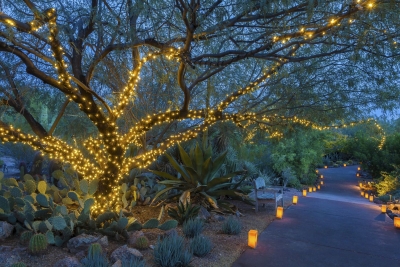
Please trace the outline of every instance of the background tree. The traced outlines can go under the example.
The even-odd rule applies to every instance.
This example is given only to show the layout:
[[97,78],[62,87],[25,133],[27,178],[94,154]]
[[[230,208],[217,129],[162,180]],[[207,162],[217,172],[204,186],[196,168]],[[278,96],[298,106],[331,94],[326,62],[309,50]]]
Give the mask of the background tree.
[[[4,0],[0,17],[0,27],[1,95],[3,106],[22,116],[30,130],[25,132],[12,127],[12,122],[0,121],[0,137],[3,142],[23,142],[48,155],[71,164],[87,179],[100,178],[98,199],[108,199],[112,204],[120,180],[131,168],[145,168],[167,149],[177,143],[193,138],[218,121],[231,121],[240,127],[260,127],[275,136],[275,126],[293,122],[311,125],[306,119],[319,123],[329,123],[341,118],[359,117],[375,107],[391,108],[399,100],[397,46],[399,30],[398,3],[394,1],[299,1],[198,0],[154,1],[109,1],[105,0],[77,1],[56,1]],[[69,106],[74,107],[87,128],[87,138],[81,143],[64,139],[54,130],[62,125],[63,115]],[[56,104],[57,114],[49,129],[24,103],[38,91],[47,93]],[[133,158],[125,156],[133,145],[140,149]],[[68,132],[73,135],[80,127],[70,127]]]

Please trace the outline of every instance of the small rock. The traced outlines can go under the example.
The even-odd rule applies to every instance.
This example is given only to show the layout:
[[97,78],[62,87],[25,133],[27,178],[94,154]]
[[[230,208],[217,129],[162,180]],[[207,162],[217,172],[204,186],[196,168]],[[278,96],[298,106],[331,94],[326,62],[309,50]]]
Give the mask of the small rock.
[[98,235],[98,236],[83,234],[82,234],[70,239],[67,244],[67,247],[71,253],[77,253],[81,251],[86,251],[91,244],[96,242],[100,244],[105,249],[108,245],[108,240],[107,236],[102,236]]
[[200,206],[200,210],[199,213],[198,218],[208,221],[211,217],[211,215],[207,210],[207,209],[202,206]]
[[153,245],[149,245],[149,248],[153,250],[154,250],[155,246]]
[[110,258],[112,263],[114,263],[119,260],[123,261],[125,260],[129,260],[132,256],[140,258],[143,258],[143,256],[140,251],[136,250],[137,249],[130,248],[126,245],[125,245],[116,249],[111,253]]
[[128,237],[129,235],[128,241],[128,245],[132,245],[131,246],[135,245],[136,241],[138,237],[144,236],[144,233],[141,231],[132,231],[128,232]]
[[4,221],[0,221],[0,240],[3,240],[9,237],[12,233],[14,229],[14,226]]
[[65,258],[60,260],[55,263],[54,267],[79,267],[81,265],[78,259],[74,257],[67,257]]
[[121,260],[117,260],[111,267],[122,267],[122,264]]
[[226,218],[220,215],[216,214],[213,216],[213,219],[216,221],[224,221],[225,219]]

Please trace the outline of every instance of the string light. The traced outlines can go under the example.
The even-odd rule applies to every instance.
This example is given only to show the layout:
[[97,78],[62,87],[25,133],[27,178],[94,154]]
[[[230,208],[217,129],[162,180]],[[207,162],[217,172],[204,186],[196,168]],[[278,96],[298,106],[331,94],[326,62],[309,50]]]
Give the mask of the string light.
[[[66,95],[70,101],[74,101],[99,129],[99,136],[95,138],[89,138],[82,144],[92,157],[88,160],[80,150],[54,137],[39,138],[22,132],[10,126],[0,126],[0,139],[4,142],[21,142],[45,153],[51,158],[58,159],[69,163],[87,180],[100,179],[103,187],[101,193],[96,198],[93,213],[98,214],[109,208],[115,208],[119,194],[118,185],[123,176],[133,168],[146,168],[169,148],[177,143],[192,139],[218,121],[233,121],[238,127],[246,128],[257,125],[268,133],[271,138],[281,138],[283,134],[267,124],[280,124],[295,123],[318,130],[346,127],[355,125],[355,123],[342,125],[322,126],[309,121],[295,117],[291,118],[276,115],[270,116],[260,116],[254,113],[236,114],[229,114],[224,112],[232,102],[259,89],[260,85],[277,73],[279,69],[289,62],[289,56],[294,56],[296,51],[310,40],[322,36],[339,25],[344,20],[359,10],[375,7],[374,1],[358,1],[355,9],[341,16],[330,18],[325,25],[320,28],[314,28],[304,25],[295,32],[272,37],[273,45],[289,48],[290,52],[285,56],[281,55],[274,64],[265,68],[259,78],[229,95],[213,109],[191,110],[183,115],[179,110],[167,111],[163,113],[154,114],[142,119],[134,125],[128,133],[124,134],[119,133],[115,122],[124,112],[130,100],[134,96],[140,80],[140,73],[146,62],[154,60],[162,56],[168,60],[180,60],[182,48],[168,47],[164,49],[149,53],[140,60],[129,73],[129,78],[118,97],[116,106],[110,110],[105,103],[106,111],[95,104],[92,91],[69,74],[68,66],[64,60],[64,50],[58,37],[57,14],[56,9],[49,9],[38,15],[35,14],[35,19],[27,23],[30,32],[36,31],[47,25],[49,30],[48,41],[52,55],[54,59],[53,66],[57,74],[59,87]],[[150,150],[134,158],[124,157],[131,144],[141,146],[140,141],[146,133],[156,126],[174,121],[187,120],[202,120],[201,125],[185,132],[173,135],[162,143]],[[367,120],[376,123],[377,130],[383,135],[379,147],[381,150],[385,140],[384,131],[375,121]],[[15,21],[7,18],[3,20],[8,26],[17,27]],[[347,21],[352,24],[353,19]]]

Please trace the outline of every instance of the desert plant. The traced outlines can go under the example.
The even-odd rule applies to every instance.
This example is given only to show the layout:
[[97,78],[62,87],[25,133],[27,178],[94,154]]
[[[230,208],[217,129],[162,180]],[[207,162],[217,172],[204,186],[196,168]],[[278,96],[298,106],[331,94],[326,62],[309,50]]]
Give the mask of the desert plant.
[[225,234],[232,235],[236,235],[240,234],[242,227],[241,223],[237,218],[236,220],[233,216],[229,216],[224,222],[222,225],[222,232]]
[[157,265],[161,267],[170,267],[174,266],[179,267],[183,267],[188,266],[193,255],[185,248],[184,239],[183,237],[179,236],[176,232],[172,232],[171,234],[167,236],[162,239],[159,238],[156,245],[154,249],[154,259]]
[[140,249],[147,249],[149,246],[149,241],[147,237],[145,236],[141,236],[137,238],[135,242],[135,248]]
[[193,218],[189,219],[183,223],[183,227],[182,229],[185,236],[185,237],[190,238],[200,235],[203,230],[204,226],[204,222],[201,220],[196,218]]
[[[199,200],[199,204],[215,209],[220,209],[217,198],[222,195],[245,201],[250,204],[251,202],[243,192],[238,189],[244,177],[237,183],[233,183],[230,179],[238,173],[231,173],[222,177],[218,177],[219,170],[223,166],[227,153],[223,153],[215,159],[212,158],[212,147],[207,145],[207,141],[203,141],[202,148],[198,143],[188,153],[179,145],[180,158],[184,164],[179,164],[175,158],[168,154],[166,156],[174,168],[179,173],[178,178],[166,172],[155,171],[151,171],[155,174],[165,179],[159,182],[167,187],[162,190],[154,197],[153,202],[159,197],[174,189],[179,191],[177,195],[190,195],[193,194],[195,199]],[[171,195],[167,197],[175,197],[176,195]]]
[[194,206],[189,202],[186,204],[181,203],[183,202],[179,202],[177,209],[171,208],[168,209],[168,215],[172,218],[178,221],[179,224],[181,225],[186,221],[197,216],[200,210],[200,206]]
[[33,235],[33,232],[31,231],[25,231],[21,233],[20,238],[20,242],[21,244],[25,244],[29,243],[30,240]]
[[88,254],[81,262],[83,267],[108,267],[109,265],[107,258],[103,254],[101,245],[97,243],[94,243],[89,246]]
[[132,256],[128,259],[122,260],[121,267],[146,267],[146,262],[144,260],[134,256]]
[[39,254],[45,252],[47,248],[48,244],[47,240],[45,235],[41,234],[36,234],[32,236],[29,242],[29,246],[28,249],[30,253],[35,254]]
[[208,237],[202,235],[198,235],[193,238],[190,243],[190,249],[195,256],[202,257],[206,256],[211,250],[212,248],[212,243]]
[[382,175],[379,181],[376,185],[377,191],[379,196],[382,196],[386,194],[399,188],[400,186],[399,176],[399,172],[394,171],[394,172],[389,173],[385,172],[382,172],[381,175]]

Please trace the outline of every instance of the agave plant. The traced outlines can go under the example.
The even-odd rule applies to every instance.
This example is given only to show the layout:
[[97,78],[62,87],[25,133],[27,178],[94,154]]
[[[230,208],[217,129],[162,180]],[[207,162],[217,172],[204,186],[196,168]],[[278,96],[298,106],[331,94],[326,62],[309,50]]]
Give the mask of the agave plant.
[[179,164],[175,158],[168,154],[166,156],[173,167],[178,173],[177,177],[165,172],[155,171],[151,171],[155,174],[163,178],[159,183],[165,185],[166,188],[157,193],[153,200],[154,201],[159,197],[173,189],[179,190],[177,194],[167,195],[170,197],[181,196],[180,199],[185,205],[187,199],[193,198],[202,205],[216,209],[224,208],[229,209],[226,203],[217,199],[221,196],[229,196],[236,199],[242,199],[250,204],[251,202],[248,198],[239,188],[240,183],[244,180],[244,176],[238,183],[233,183],[231,178],[239,173],[231,173],[221,177],[218,175],[220,170],[224,163],[227,153],[223,153],[216,158],[212,159],[212,147],[204,144],[202,148],[198,143],[187,153],[179,144],[178,146],[180,157],[183,164]]

